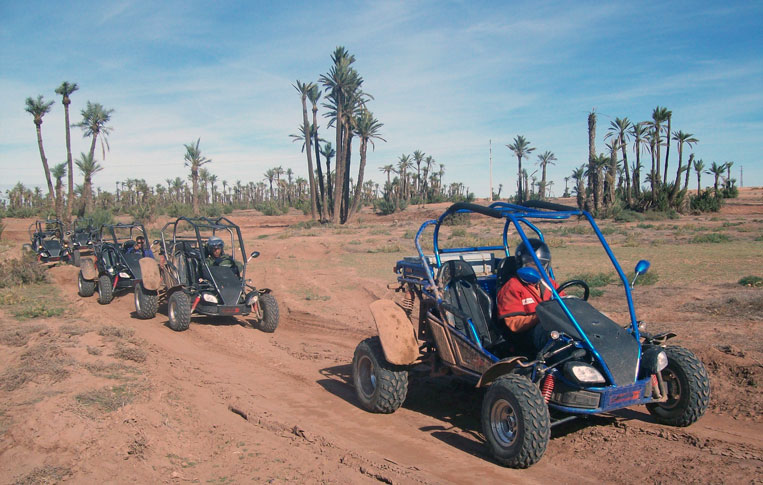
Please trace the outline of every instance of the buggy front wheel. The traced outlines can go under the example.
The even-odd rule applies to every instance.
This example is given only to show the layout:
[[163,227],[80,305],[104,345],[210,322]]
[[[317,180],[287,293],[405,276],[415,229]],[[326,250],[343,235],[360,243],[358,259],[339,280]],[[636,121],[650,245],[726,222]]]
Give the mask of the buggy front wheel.
[[168,301],[168,306],[169,326],[172,330],[179,331],[183,331],[189,328],[191,316],[191,305],[189,297],[183,290],[173,292]]
[[660,372],[667,389],[667,402],[647,404],[647,409],[660,423],[673,426],[685,427],[694,423],[703,415],[708,406],[710,395],[709,379],[705,368],[701,361],[690,351],[678,346],[669,346],[665,348],[668,359],[668,366]]
[[135,285],[134,292],[134,299],[137,317],[141,319],[149,319],[154,317],[158,308],[158,295],[156,291],[146,290],[140,281]]
[[78,294],[82,297],[89,297],[93,295],[95,291],[96,287],[96,282],[84,279],[81,270],[78,274]]
[[109,304],[113,299],[113,289],[112,285],[111,280],[107,275],[101,275],[98,279],[97,283],[98,299],[99,304]]
[[279,309],[278,304],[274,296],[268,292],[259,296],[258,302],[261,307],[262,318],[257,324],[257,328],[266,333],[273,333],[277,328],[279,321]]
[[75,267],[80,267],[81,263],[81,254],[79,249],[73,251],[72,256],[72,262]]
[[385,358],[379,337],[372,337],[362,341],[356,348],[352,365],[353,381],[357,396],[364,408],[372,412],[389,414],[397,410],[403,403],[407,395],[408,379],[407,368],[390,364]]
[[481,416],[483,431],[493,455],[498,462],[505,466],[516,468],[526,468],[539,461],[546,449],[550,435],[550,421],[549,412],[538,387],[526,378],[518,375],[507,375],[498,379],[491,384],[483,400]]

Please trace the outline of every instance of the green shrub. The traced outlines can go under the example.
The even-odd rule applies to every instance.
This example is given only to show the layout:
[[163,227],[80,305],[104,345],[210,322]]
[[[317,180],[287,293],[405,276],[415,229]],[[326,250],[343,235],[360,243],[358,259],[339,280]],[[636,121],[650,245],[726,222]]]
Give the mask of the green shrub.
[[743,286],[755,287],[759,287],[763,286],[763,278],[756,276],[746,276],[741,278],[738,283]]
[[577,279],[585,281],[589,286],[591,288],[601,287],[609,285],[614,280],[614,276],[612,274],[604,273],[583,273],[572,276],[568,279],[573,280]]
[[690,206],[693,211],[704,212],[718,212],[723,204],[723,197],[716,197],[714,193],[711,190],[703,191],[700,195],[691,198]]
[[166,214],[172,218],[185,217],[193,217],[193,210],[191,206],[187,204],[177,203],[179,202],[175,202],[167,206],[166,210]]
[[443,221],[442,224],[446,226],[453,226],[464,225],[468,226],[471,225],[471,213],[456,213],[448,215]]
[[88,216],[92,218],[94,227],[99,228],[104,224],[114,224],[114,215],[111,210],[102,208],[98,208]]
[[266,216],[273,216],[286,214],[288,212],[288,208],[284,207],[279,207],[275,202],[269,201],[270,202],[265,202],[255,205],[255,209],[259,211]]
[[43,282],[47,280],[47,275],[44,267],[37,262],[34,254],[25,254],[19,259],[13,259],[4,261],[0,261],[0,288],[26,284]]
[[732,241],[731,237],[725,234],[721,233],[709,233],[707,234],[700,234],[693,237],[689,242],[697,244],[706,243],[722,243]]

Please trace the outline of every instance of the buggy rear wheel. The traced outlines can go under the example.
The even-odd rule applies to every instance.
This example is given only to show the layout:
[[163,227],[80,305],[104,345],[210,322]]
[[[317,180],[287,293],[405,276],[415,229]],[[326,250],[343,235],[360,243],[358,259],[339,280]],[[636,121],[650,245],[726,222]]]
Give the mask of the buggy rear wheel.
[[259,304],[261,305],[262,319],[257,324],[257,328],[266,333],[273,333],[277,328],[279,321],[279,309],[278,304],[274,296],[270,293],[266,293],[259,296]]
[[97,283],[98,299],[99,304],[109,304],[113,299],[113,289],[112,284],[110,278],[106,275],[101,275],[98,279]]
[[660,423],[673,426],[685,427],[694,423],[703,415],[708,406],[710,395],[709,379],[705,368],[701,361],[691,352],[684,348],[676,346],[671,346],[664,348],[668,358],[668,366],[661,371],[662,378],[667,386],[667,402],[647,404],[647,409]]
[[141,319],[149,319],[154,317],[158,308],[158,293],[155,291],[146,290],[143,286],[141,282],[138,282],[134,289],[134,299],[137,317]]
[[78,274],[78,294],[82,297],[89,297],[93,295],[95,291],[96,287],[96,282],[84,279],[81,270]]
[[407,367],[390,364],[385,358],[379,337],[375,336],[364,340],[356,348],[353,360],[353,381],[357,396],[364,408],[372,412],[389,414],[397,410],[403,403],[407,395],[408,379]]
[[189,328],[191,316],[191,305],[189,296],[183,291],[179,290],[172,293],[168,301],[168,305],[169,327],[173,330],[178,331],[183,331]]
[[498,462],[505,466],[516,468],[527,468],[540,460],[546,449],[550,435],[550,421],[549,412],[538,387],[526,378],[518,375],[507,375],[498,379],[491,384],[483,400],[481,414],[483,431],[493,455]]
[[81,258],[80,249],[79,251],[78,249],[73,251],[72,256],[72,262],[75,267],[80,267],[81,262]]

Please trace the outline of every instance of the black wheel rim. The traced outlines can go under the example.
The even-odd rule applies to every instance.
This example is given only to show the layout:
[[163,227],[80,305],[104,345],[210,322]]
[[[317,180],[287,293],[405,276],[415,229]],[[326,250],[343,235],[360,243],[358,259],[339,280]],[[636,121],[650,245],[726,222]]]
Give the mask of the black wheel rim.
[[492,404],[490,415],[490,424],[493,435],[498,444],[503,447],[509,447],[514,444],[518,436],[518,419],[517,414],[513,406],[506,399],[498,399]]
[[363,394],[366,398],[370,398],[374,393],[376,389],[376,384],[375,367],[372,360],[366,355],[362,355],[358,361],[357,367],[360,389]]
[[676,374],[669,368],[667,368],[662,371],[662,376],[667,388],[667,401],[660,406],[668,410],[676,408],[681,400],[682,392],[680,380]]

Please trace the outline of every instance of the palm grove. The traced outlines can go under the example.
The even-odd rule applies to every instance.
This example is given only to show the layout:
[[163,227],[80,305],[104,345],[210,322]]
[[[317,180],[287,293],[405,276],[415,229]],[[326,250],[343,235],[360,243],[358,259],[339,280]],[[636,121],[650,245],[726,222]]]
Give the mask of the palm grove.
[[[44,147],[42,124],[55,103],[41,96],[26,98],[26,110],[32,117],[36,131],[38,147],[47,186],[47,194],[38,188],[30,189],[19,183],[6,192],[7,200],[2,202],[4,215],[26,217],[54,212],[57,218],[70,222],[73,215],[95,215],[97,221],[110,220],[115,213],[126,213],[144,222],[160,214],[217,216],[235,209],[255,208],[267,215],[283,213],[293,206],[317,220],[342,224],[352,221],[363,205],[373,204],[379,213],[392,213],[412,203],[471,200],[475,197],[461,182],[443,183],[444,165],[418,149],[378,168],[384,178],[382,187],[365,176],[369,146],[373,152],[376,142],[384,142],[381,123],[368,108],[374,97],[363,90],[363,78],[354,67],[355,59],[344,47],[337,47],[332,54],[330,69],[315,82],[296,81],[293,85],[301,99],[302,114],[297,133],[289,136],[300,144],[307,161],[307,180],[280,165],[266,170],[259,181],[223,180],[209,170],[212,161],[202,153],[200,138],[184,145],[184,165],[188,170],[187,179],[175,176],[153,186],[140,177],[116,182],[113,192],[94,187],[93,178],[103,169],[114,110],[88,100],[78,123],[70,124],[71,96],[80,89],[76,83],[64,82],[54,90],[61,98],[65,116],[66,161],[49,166]],[[700,141],[693,134],[672,129],[672,111],[659,106],[654,109],[650,121],[632,122],[627,118],[616,118],[605,131],[605,152],[596,151],[597,114],[593,111],[588,114],[589,159],[565,178],[564,196],[576,195],[578,207],[601,217],[612,216],[622,210],[718,210],[723,198],[736,196],[735,180],[731,178],[732,162],[706,164],[690,150]],[[517,191],[512,200],[546,199],[554,182],[547,179],[548,167],[558,160],[551,150],[536,155],[538,170],[528,173],[527,165],[535,148],[524,136],[518,135],[506,146],[517,161]],[[89,151],[72,158],[70,127],[81,128],[83,137],[90,139]],[[713,175],[713,190],[701,191],[701,174]],[[322,134],[318,120],[319,104],[328,123]],[[353,141],[360,156],[356,169],[353,164]],[[692,173],[696,176],[696,194],[689,191]],[[75,165],[83,182],[74,184]],[[501,197],[502,186],[491,198]]]

